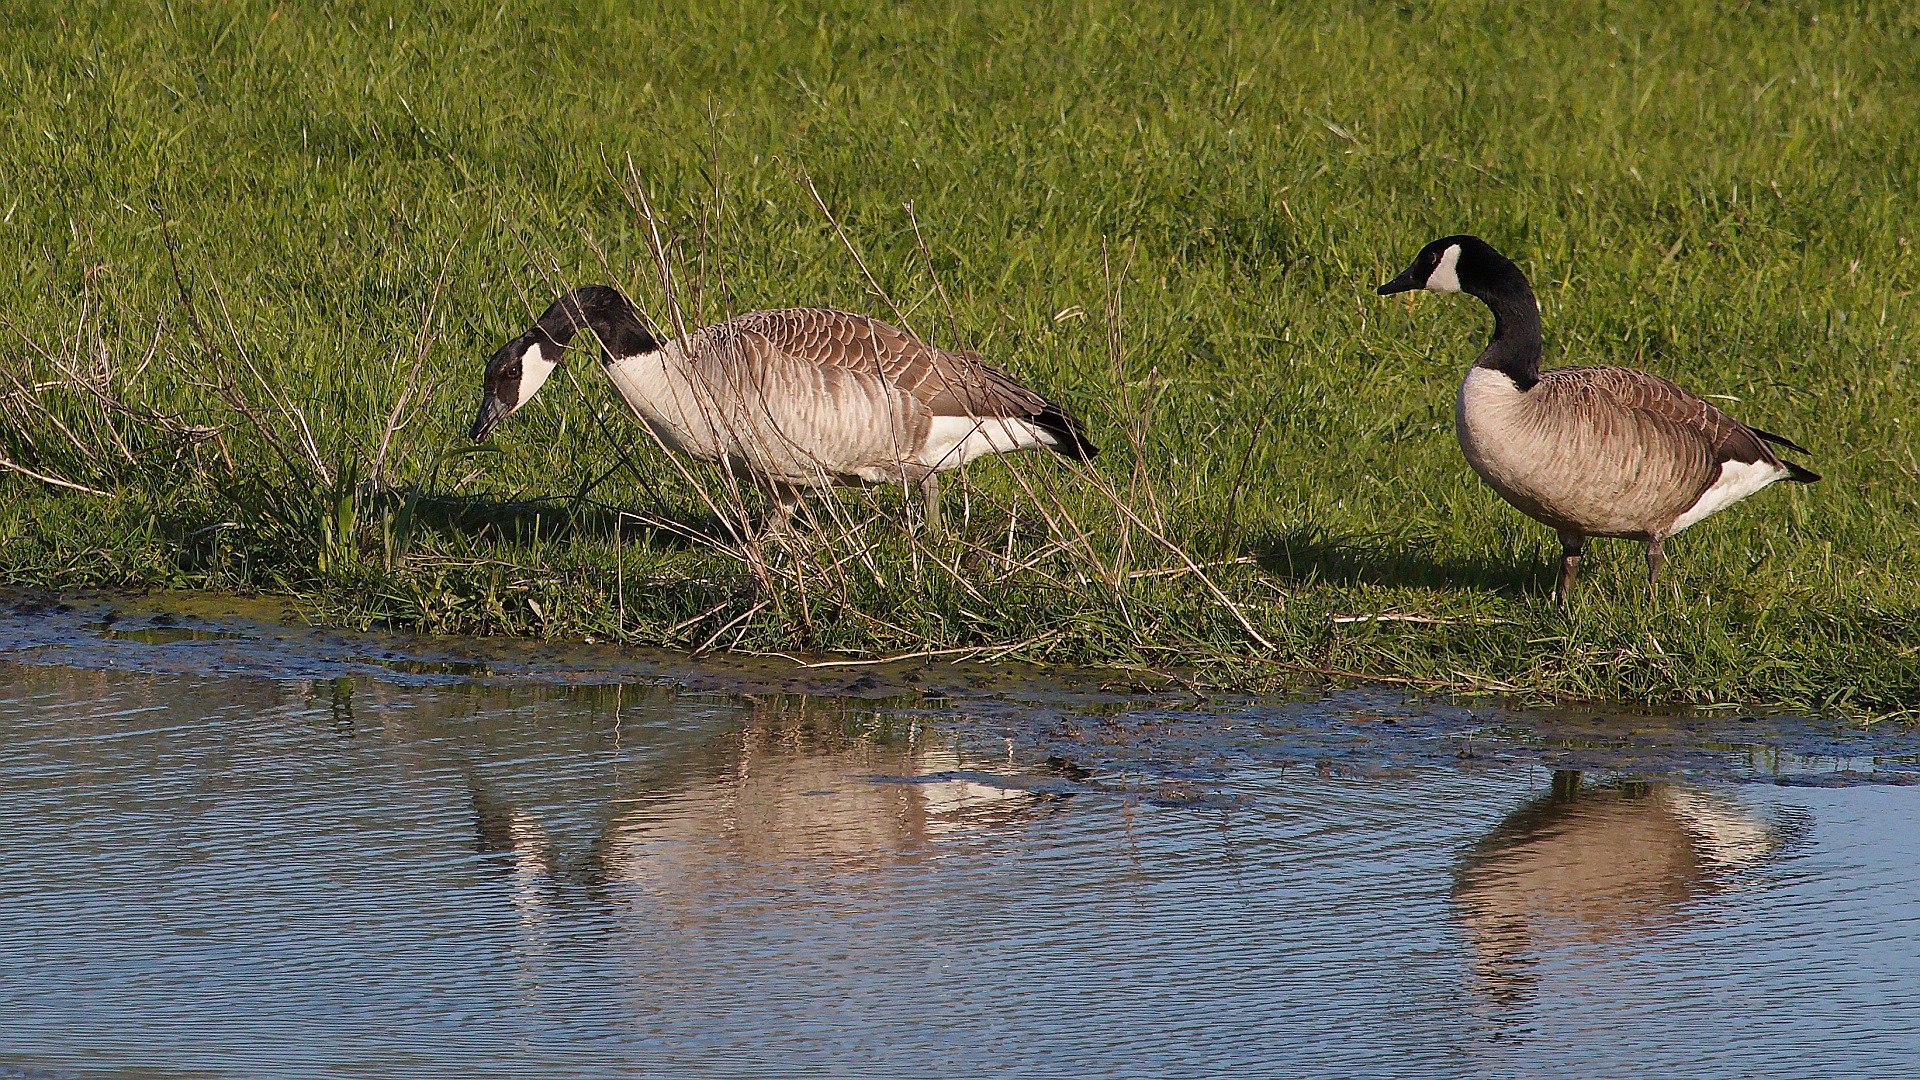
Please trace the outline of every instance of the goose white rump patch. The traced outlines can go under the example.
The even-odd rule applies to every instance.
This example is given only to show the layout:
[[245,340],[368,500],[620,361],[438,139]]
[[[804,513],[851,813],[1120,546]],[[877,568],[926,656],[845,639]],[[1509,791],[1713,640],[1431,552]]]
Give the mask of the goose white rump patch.
[[1719,478],[1673,523],[1668,535],[1678,532],[1714,513],[1747,497],[1790,474],[1786,468],[1766,462],[1729,461],[1722,464]]
[[1703,791],[1671,786],[1662,792],[1663,800],[1694,838],[1701,856],[1723,869],[1740,869],[1756,864],[1775,852],[1781,845],[1780,837],[1764,818],[1739,803]]
[[941,416],[933,418],[925,443],[917,456],[921,464],[936,470],[957,468],[980,456],[1053,445],[1055,439],[1030,422],[1019,419],[980,418]]

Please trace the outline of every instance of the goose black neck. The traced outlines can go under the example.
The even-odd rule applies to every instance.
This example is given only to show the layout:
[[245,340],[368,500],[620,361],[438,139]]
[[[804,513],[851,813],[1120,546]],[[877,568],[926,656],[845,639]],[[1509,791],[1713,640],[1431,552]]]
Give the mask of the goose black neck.
[[583,286],[574,289],[554,302],[539,319],[533,330],[552,342],[556,349],[565,349],[581,327],[590,328],[603,346],[602,361],[606,362],[651,352],[659,348],[659,343],[644,326],[625,297],[609,286]]
[[1537,301],[1523,273],[1509,261],[1501,258],[1502,266],[1497,267],[1482,280],[1466,286],[1465,290],[1482,300],[1492,311],[1495,323],[1493,337],[1476,361],[1475,366],[1499,371],[1509,376],[1521,390],[1527,390],[1539,381],[1542,352],[1542,331]]

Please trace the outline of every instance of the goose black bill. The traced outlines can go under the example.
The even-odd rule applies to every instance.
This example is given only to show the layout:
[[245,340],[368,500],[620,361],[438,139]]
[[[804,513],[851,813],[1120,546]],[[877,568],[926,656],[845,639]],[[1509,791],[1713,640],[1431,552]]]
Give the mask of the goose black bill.
[[1390,281],[1377,287],[1376,291],[1378,295],[1390,295],[1425,288],[1425,275],[1420,272],[1420,265],[1416,262]]
[[506,405],[493,392],[487,392],[483,396],[469,434],[471,439],[476,442],[483,441],[491,431],[511,410],[510,406]]

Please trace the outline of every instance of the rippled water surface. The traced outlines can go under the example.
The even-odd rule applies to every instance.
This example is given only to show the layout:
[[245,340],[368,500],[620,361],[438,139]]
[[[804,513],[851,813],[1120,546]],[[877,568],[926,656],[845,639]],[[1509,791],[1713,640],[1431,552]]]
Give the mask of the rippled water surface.
[[626,670],[570,670],[563,686],[500,655],[451,658],[323,638],[274,642],[257,627],[25,608],[0,618],[0,797],[7,811],[0,888],[0,1077],[609,1076],[1210,1076],[1905,1076],[1920,1072],[1920,744],[1905,732],[1727,717],[1718,721],[1501,713],[1359,694],[1302,702],[1207,702],[1100,684],[1028,694],[931,668],[884,696],[684,688]]

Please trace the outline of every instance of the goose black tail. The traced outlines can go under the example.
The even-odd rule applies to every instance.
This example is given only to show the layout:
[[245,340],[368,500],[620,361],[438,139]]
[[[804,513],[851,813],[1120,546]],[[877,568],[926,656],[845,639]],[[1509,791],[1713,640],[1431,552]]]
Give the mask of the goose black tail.
[[[1749,430],[1762,441],[1789,451],[1810,455],[1812,452],[1788,439],[1762,429],[1749,427]],[[1792,462],[1783,460],[1782,463],[1790,472],[1786,479],[1790,482],[1813,483],[1822,480],[1821,476]]]
[[1756,436],[1763,441],[1793,452],[1811,455],[1812,452],[1786,438],[1764,430],[1750,427],[1749,429]]
[[1072,460],[1083,461],[1093,457],[1098,453],[1098,448],[1087,439],[1078,420],[1056,405],[1049,402],[1038,414],[1029,416],[1028,420],[1054,439],[1050,449]]

